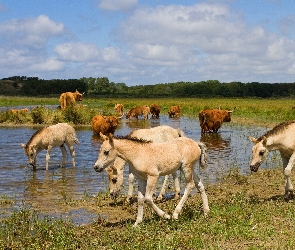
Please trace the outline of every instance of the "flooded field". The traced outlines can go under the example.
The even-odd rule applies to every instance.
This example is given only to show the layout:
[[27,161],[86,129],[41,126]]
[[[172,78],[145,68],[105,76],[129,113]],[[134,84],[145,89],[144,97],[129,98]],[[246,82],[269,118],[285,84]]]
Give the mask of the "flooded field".
[[[14,199],[12,204],[1,205],[0,217],[22,207],[36,208],[41,204],[50,211],[50,215],[55,217],[64,216],[72,218],[78,223],[87,223],[98,215],[79,209],[64,212],[62,206],[57,205],[59,200],[70,199],[78,199],[84,196],[94,196],[101,192],[108,192],[108,180],[106,172],[98,173],[94,171],[93,166],[97,158],[101,143],[100,139],[94,138],[90,127],[76,130],[80,144],[76,147],[76,168],[72,168],[70,162],[71,158],[68,151],[68,161],[65,168],[60,167],[62,156],[59,148],[54,148],[51,155],[49,171],[45,171],[45,150],[38,154],[37,161],[37,170],[33,171],[32,167],[28,165],[28,160],[20,143],[26,143],[37,129],[33,127],[0,127],[0,170],[1,174],[0,185],[0,196]],[[252,144],[248,139],[249,135],[256,137],[266,132],[266,128],[238,126],[231,123],[224,123],[222,127],[218,133],[202,135],[198,120],[194,118],[182,117],[178,119],[170,119],[166,116],[161,116],[160,119],[151,119],[147,121],[139,120],[128,121],[123,118],[115,135],[125,135],[138,128],[149,128],[161,125],[168,125],[174,128],[181,128],[188,137],[205,143],[208,149],[209,163],[208,168],[201,171],[197,166],[196,171],[202,178],[205,184],[217,182],[230,170],[237,167],[243,175],[250,173],[249,166]],[[261,166],[271,168],[279,164],[280,158],[275,154],[270,153],[266,162]],[[128,166],[124,174],[128,176]],[[125,191],[127,186],[125,181]]]

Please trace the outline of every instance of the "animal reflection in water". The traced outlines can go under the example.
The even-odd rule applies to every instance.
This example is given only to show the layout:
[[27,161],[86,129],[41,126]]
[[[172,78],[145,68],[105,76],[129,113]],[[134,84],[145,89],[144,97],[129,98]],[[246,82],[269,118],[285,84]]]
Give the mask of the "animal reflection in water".
[[50,158],[50,154],[53,147],[59,146],[61,150],[63,158],[62,161],[62,166],[64,166],[66,162],[67,151],[64,144],[65,144],[69,147],[72,158],[72,166],[75,167],[75,155],[74,144],[78,144],[79,142],[76,135],[74,128],[66,123],[61,123],[43,128],[34,133],[30,139],[27,144],[22,144],[29,161],[29,164],[32,165],[34,170],[36,170],[36,157],[41,150],[47,150],[46,157],[46,171],[48,168]]
[[94,167],[96,171],[100,172],[105,168],[112,165],[115,159],[119,157],[127,161],[132,172],[138,179],[138,212],[136,221],[134,226],[137,226],[143,219],[143,206],[145,201],[160,217],[170,219],[170,215],[167,214],[154,203],[152,198],[157,181],[160,176],[171,174],[180,169],[183,171],[186,183],[184,194],[173,212],[173,218],[178,220],[178,216],[181,211],[184,204],[195,185],[200,192],[203,204],[204,213],[206,216],[209,211],[208,201],[202,181],[194,171],[195,164],[198,160],[203,168],[206,164],[204,155],[206,152],[199,147],[198,143],[186,137],[182,137],[161,143],[155,143],[128,137],[124,138],[115,138],[111,135],[107,136],[101,135],[104,141],[101,146],[100,153]]
[[269,131],[262,136],[257,139],[250,136],[250,140],[254,143],[252,150],[252,161],[250,167],[251,171],[257,172],[259,167],[266,158],[269,151],[279,150],[283,163],[283,170],[285,181],[285,198],[293,197],[293,186],[290,179],[292,167],[294,166],[295,162],[295,142],[294,138],[295,132],[295,120],[292,121],[287,121],[279,124]]
[[[167,126],[159,126],[154,128],[148,129],[141,129],[135,130],[128,135],[131,137],[140,139],[147,140],[154,142],[163,142],[171,140],[186,135],[184,135],[183,131],[174,129],[174,128]],[[117,157],[114,162],[112,166],[106,168],[108,174],[109,180],[110,193],[113,197],[117,197],[120,191],[121,187],[123,183],[123,175],[126,163],[124,160],[119,157]],[[129,202],[132,197],[133,193],[133,188],[134,176],[130,171],[129,176],[129,182],[128,180],[129,185],[127,197],[127,202]],[[179,181],[177,177],[176,173],[172,173],[173,178],[175,183],[175,198],[178,199],[180,194],[180,188]],[[159,200],[163,199],[165,192],[166,185],[168,180],[169,175],[166,175],[160,192],[157,199]]]
[[224,140],[221,135],[220,133],[203,133],[202,132],[200,141],[205,143],[208,149],[221,149],[228,148],[230,144],[230,141],[228,140]]

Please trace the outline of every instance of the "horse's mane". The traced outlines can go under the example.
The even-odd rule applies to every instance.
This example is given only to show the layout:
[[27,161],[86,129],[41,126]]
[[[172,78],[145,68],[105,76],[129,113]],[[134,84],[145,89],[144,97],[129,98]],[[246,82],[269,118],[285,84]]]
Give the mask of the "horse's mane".
[[26,149],[28,146],[29,144],[30,146],[30,144],[34,138],[34,137],[40,133],[46,128],[48,127],[44,127],[40,129],[35,132],[31,137],[26,145]]
[[262,136],[257,139],[257,141],[261,141],[263,137],[266,137],[267,138],[271,136],[275,135],[284,130],[288,128],[287,127],[295,123],[295,120],[288,120],[290,121],[286,121],[279,124],[275,126],[272,130],[268,131]]
[[153,141],[142,139],[141,139],[134,137],[130,136],[130,133],[129,135],[123,136],[116,136],[113,138],[118,139],[122,139],[129,140],[134,142],[143,143],[150,143]]

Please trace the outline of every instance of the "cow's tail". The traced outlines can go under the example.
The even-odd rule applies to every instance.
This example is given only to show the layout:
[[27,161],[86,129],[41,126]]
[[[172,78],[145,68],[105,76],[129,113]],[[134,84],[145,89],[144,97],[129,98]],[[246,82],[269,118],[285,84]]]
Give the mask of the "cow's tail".
[[178,133],[179,137],[186,137],[185,133],[180,129],[176,129]]
[[201,150],[201,154],[199,162],[200,164],[201,169],[202,168],[206,168],[207,166],[208,158],[207,151],[206,153],[207,149],[204,143],[200,142],[198,142],[198,144]]

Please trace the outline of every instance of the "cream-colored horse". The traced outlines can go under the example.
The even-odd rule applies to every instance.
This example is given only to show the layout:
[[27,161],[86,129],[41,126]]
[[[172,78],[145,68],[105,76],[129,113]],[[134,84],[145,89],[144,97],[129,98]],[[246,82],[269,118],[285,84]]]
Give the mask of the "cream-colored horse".
[[[141,129],[135,130],[128,135],[131,137],[147,140],[154,142],[163,142],[171,140],[185,135],[183,131],[175,129],[169,126],[159,126],[149,129]],[[106,168],[108,174],[109,180],[110,195],[114,197],[117,197],[120,191],[121,187],[123,183],[123,175],[126,163],[123,159],[117,157],[112,166]],[[128,184],[129,184],[127,197],[126,199],[128,203],[133,194],[133,189],[134,175],[131,173],[129,173]],[[179,181],[175,172],[172,175],[174,180],[175,186],[175,199],[178,199],[180,195],[180,188]],[[166,175],[160,192],[157,198],[159,201],[163,198],[167,184],[168,179],[169,175]]]
[[293,196],[293,186],[290,178],[292,169],[295,163],[295,141],[293,137],[295,133],[295,120],[292,121],[287,121],[279,124],[262,136],[257,139],[252,137],[249,138],[254,144],[252,151],[252,161],[250,165],[250,171],[257,172],[259,167],[266,158],[269,151],[279,150],[283,163],[283,170],[285,181],[285,197]]
[[47,150],[46,157],[46,171],[48,168],[50,158],[50,154],[53,147],[59,146],[61,150],[63,158],[62,162],[62,166],[64,166],[66,161],[67,152],[64,143],[68,146],[70,150],[72,158],[72,166],[75,167],[75,152],[73,144],[78,144],[79,142],[76,135],[75,129],[66,123],[61,123],[43,128],[35,132],[30,139],[27,144],[20,144],[24,149],[29,161],[30,165],[32,165],[34,170],[36,170],[36,157],[39,152],[43,150]]
[[[138,212],[136,221],[134,226],[137,226],[143,219],[143,206],[145,201],[160,217],[170,219],[170,215],[167,214],[156,205],[153,201],[153,194],[159,176],[168,175],[174,173],[179,169],[183,171],[186,183],[184,194],[176,207],[173,214],[173,218],[177,219],[180,212],[192,189],[196,186],[200,192],[203,203],[203,208],[205,215],[209,212],[208,200],[201,180],[194,171],[195,164],[199,160],[204,158],[201,157],[202,151],[197,142],[185,137],[180,137],[167,142],[159,143],[149,142],[133,138],[114,138],[112,135],[108,136],[101,135],[104,141],[101,146],[100,153],[94,167],[96,171],[100,172],[105,168],[112,165],[116,158],[120,157],[128,163],[132,173],[138,178]],[[201,165],[206,164],[200,161]]]

